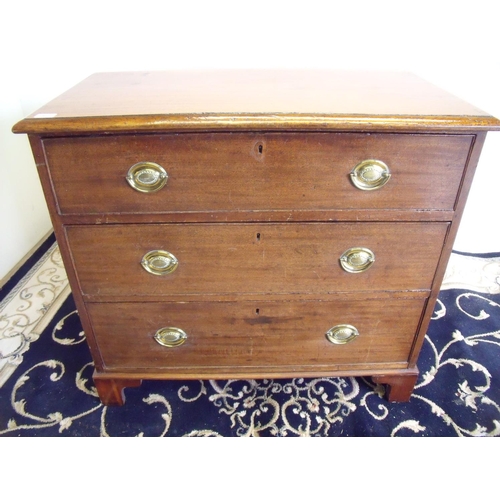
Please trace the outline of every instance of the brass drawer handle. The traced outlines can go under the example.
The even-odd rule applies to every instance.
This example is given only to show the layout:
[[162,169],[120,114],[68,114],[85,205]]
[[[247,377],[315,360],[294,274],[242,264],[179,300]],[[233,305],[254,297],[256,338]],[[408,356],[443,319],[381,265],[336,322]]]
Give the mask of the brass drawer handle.
[[187,334],[182,330],[178,328],[174,327],[166,327],[160,329],[155,333],[154,338],[160,345],[167,347],[176,347],[181,345],[185,342],[187,338]]
[[142,259],[141,262],[142,267],[148,272],[155,275],[165,275],[174,272],[178,265],[178,261],[176,257],[168,251],[160,250],[154,250],[145,254]]
[[391,176],[388,166],[382,161],[371,159],[363,161],[354,167],[350,174],[354,186],[362,190],[374,190],[382,188],[389,180]]
[[360,273],[369,269],[375,261],[375,255],[369,248],[354,247],[345,251],[339,259],[341,265],[344,270],[350,273]]
[[156,163],[148,162],[141,162],[131,166],[126,176],[126,179],[130,186],[137,191],[145,193],[150,193],[155,192],[164,187],[168,179],[168,175],[164,168]]
[[353,326],[348,324],[341,324],[333,327],[326,332],[326,336],[327,340],[334,344],[341,345],[346,344],[352,341],[358,337],[359,333],[357,329]]

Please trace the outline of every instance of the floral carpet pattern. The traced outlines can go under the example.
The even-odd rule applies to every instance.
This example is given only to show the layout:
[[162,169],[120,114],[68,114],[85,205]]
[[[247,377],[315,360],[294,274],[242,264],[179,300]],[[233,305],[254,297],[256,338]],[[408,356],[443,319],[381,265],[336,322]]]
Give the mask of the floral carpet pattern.
[[70,292],[68,281],[57,244],[53,243],[37,262],[29,270],[5,298],[0,302],[0,388],[23,360],[23,355],[30,347],[31,343],[37,340],[47,325],[48,321],[59,308]]
[[419,361],[420,374],[414,393],[408,403],[389,403],[384,398],[384,387],[373,383],[370,378],[342,378],[326,377],[313,379],[196,381],[144,381],[141,387],[125,389],[127,400],[123,407],[106,407],[100,404],[92,379],[93,365],[72,296],[68,296],[42,332],[23,353],[16,369],[0,389],[0,436],[326,436],[500,436],[500,295],[451,287],[441,291]]

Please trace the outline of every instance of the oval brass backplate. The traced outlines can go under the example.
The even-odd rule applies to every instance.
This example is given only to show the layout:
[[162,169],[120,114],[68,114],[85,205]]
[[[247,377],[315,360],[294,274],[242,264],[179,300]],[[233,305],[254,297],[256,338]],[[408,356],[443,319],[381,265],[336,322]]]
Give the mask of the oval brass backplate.
[[341,324],[333,327],[326,332],[326,336],[327,340],[334,344],[341,345],[346,344],[352,341],[359,336],[359,332],[354,326],[347,324]]
[[161,345],[167,347],[176,347],[181,345],[187,340],[187,335],[184,331],[179,328],[173,327],[167,327],[159,329],[155,334],[154,339]]
[[367,191],[380,189],[382,187],[388,182],[391,176],[390,170],[386,164],[379,160],[369,159],[361,162],[354,167],[350,174],[353,185],[359,189]]
[[142,259],[141,262],[142,267],[148,272],[155,275],[165,275],[174,272],[178,265],[178,261],[176,257],[168,251],[160,250],[154,250],[145,254]]
[[360,273],[369,269],[375,261],[375,255],[370,249],[361,247],[354,247],[345,251],[341,256],[339,260],[341,265],[344,270],[350,273]]
[[158,164],[151,162],[141,162],[131,166],[126,176],[126,179],[130,186],[137,191],[145,193],[150,193],[155,192],[163,188],[167,182],[168,178],[168,175],[164,168]]

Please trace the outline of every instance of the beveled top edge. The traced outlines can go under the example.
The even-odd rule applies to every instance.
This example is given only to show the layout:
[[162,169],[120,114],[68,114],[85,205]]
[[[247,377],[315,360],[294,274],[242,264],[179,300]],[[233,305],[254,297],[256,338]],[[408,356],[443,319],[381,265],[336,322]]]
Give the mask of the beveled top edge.
[[500,120],[490,116],[434,116],[412,115],[397,116],[296,114],[222,114],[205,114],[110,116],[63,118],[27,118],[14,125],[12,132],[42,135],[109,133],[214,131],[247,130],[278,131],[288,130],[333,131],[351,131],[355,130],[378,131],[449,131],[464,132],[477,130],[488,131],[500,130]]
[[499,130],[500,121],[487,113],[411,73],[388,71],[331,70],[202,70],[100,73],[93,74],[51,101],[14,127],[16,133],[100,133],[147,131],[261,129],[348,130],[362,126],[372,130],[431,129],[438,128]]

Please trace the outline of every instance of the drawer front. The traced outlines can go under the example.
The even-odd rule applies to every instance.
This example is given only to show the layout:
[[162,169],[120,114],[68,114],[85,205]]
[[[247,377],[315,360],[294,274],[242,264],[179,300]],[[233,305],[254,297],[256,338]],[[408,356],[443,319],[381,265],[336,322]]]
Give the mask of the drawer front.
[[[397,209],[453,210],[472,139],[469,135],[457,136],[413,134],[309,133],[269,133],[265,134],[243,133],[147,135],[48,139],[44,140],[44,147],[60,211],[65,214],[208,212],[225,212],[280,210]],[[380,189],[367,191],[356,188],[349,175],[355,166],[367,159],[375,159],[385,163],[391,172],[390,181]],[[165,186],[154,192],[140,192],[131,187],[126,179],[130,168],[140,162],[152,162],[163,167],[168,177]]]
[[[350,292],[384,290],[426,290],[430,288],[447,229],[448,223],[298,223],[294,224],[194,224],[70,226],[66,230],[83,294],[96,297],[113,296],[119,297],[170,296],[197,294],[276,294],[291,293],[320,294],[344,291]],[[374,254],[375,262],[364,272],[354,273],[344,270],[340,263],[341,255],[351,248],[361,248],[369,250]],[[170,273],[163,275],[152,274],[141,265],[145,255],[156,250],[168,252],[177,259],[178,264]]]
[[[246,367],[276,369],[280,367],[308,366],[340,368],[345,365],[368,365],[376,363],[407,363],[425,299],[414,299],[327,301],[248,302],[130,303],[103,304],[93,303],[88,305],[97,343],[107,370],[157,370],[172,371],[185,369],[210,367],[214,370],[233,367],[235,373]],[[157,330],[168,327],[180,328],[187,336],[185,342],[175,347],[164,347],[153,338]],[[358,329],[359,335],[346,344],[334,344],[327,340],[326,333],[333,327],[340,324],[348,324]]]

